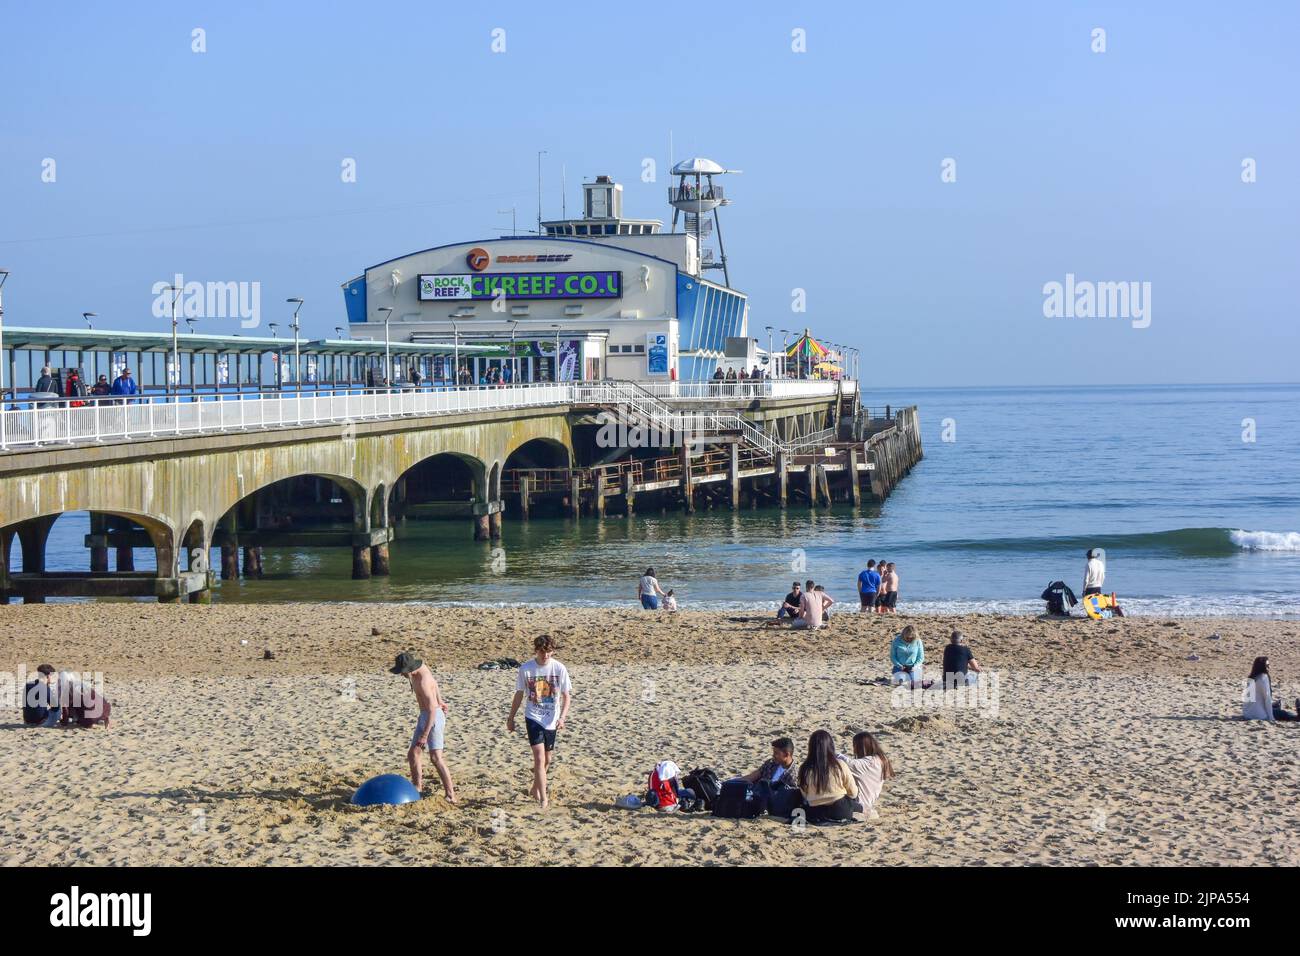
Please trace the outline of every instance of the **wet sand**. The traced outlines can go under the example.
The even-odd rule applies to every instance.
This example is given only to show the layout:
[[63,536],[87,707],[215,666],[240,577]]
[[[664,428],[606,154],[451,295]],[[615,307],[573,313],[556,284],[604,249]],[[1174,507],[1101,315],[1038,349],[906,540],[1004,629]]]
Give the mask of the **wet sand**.
[[[756,615],[520,608],[480,610],[402,605],[170,606],[126,603],[0,607],[0,668],[12,675],[45,662],[79,672],[100,672],[115,709],[110,730],[23,729],[13,693],[0,708],[0,771],[9,783],[0,799],[0,862],[7,864],[697,864],[1300,864],[1300,811],[1289,797],[1300,770],[1300,726],[1238,721],[1243,680],[1255,655],[1270,655],[1275,693],[1291,705],[1300,690],[1300,621],[1144,619],[1054,622],[992,616],[876,618],[838,612],[828,629],[812,635],[762,627]],[[649,767],[664,758],[730,775],[756,768],[776,735],[803,742],[817,728],[830,729],[844,748],[857,728],[875,731],[897,767],[872,824],[802,829],[772,818],[738,821],[614,809],[616,796],[641,790]],[[553,806],[544,813],[528,801],[529,758],[524,735],[504,730],[515,674],[477,666],[497,658],[525,659],[538,632],[557,636],[574,682],[574,707],[553,764]],[[417,710],[406,682],[385,673],[397,651],[410,648],[432,665],[450,704],[446,751],[463,803],[451,808],[428,773],[425,799],[409,806],[362,810],[346,802],[359,782],[381,772],[401,773]],[[933,666],[952,627],[965,631],[978,660],[998,678],[961,706],[923,707],[884,686],[888,641],[905,621],[920,627]]]

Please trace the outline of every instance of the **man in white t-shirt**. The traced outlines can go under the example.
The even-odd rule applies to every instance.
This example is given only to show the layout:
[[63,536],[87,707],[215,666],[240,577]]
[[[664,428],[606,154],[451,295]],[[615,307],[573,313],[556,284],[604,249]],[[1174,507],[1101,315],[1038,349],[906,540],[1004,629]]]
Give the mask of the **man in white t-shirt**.
[[517,713],[526,696],[525,723],[534,762],[534,777],[530,795],[539,801],[543,809],[548,808],[547,771],[555,745],[557,730],[563,729],[571,702],[571,683],[566,667],[554,657],[556,642],[549,634],[535,638],[535,658],[523,664],[518,671],[516,689],[507,721],[507,731],[514,732]]

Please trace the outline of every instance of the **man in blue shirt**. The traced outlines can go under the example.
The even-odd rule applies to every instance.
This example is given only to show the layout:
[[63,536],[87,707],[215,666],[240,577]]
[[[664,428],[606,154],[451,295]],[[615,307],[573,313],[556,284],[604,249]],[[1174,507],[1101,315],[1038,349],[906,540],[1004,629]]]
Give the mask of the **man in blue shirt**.
[[867,569],[860,573],[858,577],[858,587],[860,595],[860,611],[870,612],[874,610],[881,581],[880,574],[875,570],[877,562],[873,559],[868,561]]
[[[111,394],[118,396],[133,396],[138,394],[138,388],[131,376],[131,372],[129,368],[123,368],[121,373],[114,381],[111,387]],[[124,399],[126,402],[130,399]]]

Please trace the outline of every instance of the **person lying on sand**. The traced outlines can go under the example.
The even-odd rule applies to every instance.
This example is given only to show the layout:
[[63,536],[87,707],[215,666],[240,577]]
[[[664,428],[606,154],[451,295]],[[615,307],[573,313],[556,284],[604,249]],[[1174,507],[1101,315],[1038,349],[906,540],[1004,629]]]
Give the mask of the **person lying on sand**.
[[533,759],[533,782],[530,794],[545,810],[549,805],[547,774],[555,746],[557,731],[563,729],[571,703],[571,683],[566,667],[553,656],[558,646],[551,635],[540,635],[534,640],[535,658],[524,663],[519,669],[516,688],[506,726],[509,732],[514,733],[516,715],[526,694],[525,723]]
[[440,695],[438,684],[428,666],[410,652],[403,652],[397,655],[394,668],[389,669],[391,673],[407,677],[420,707],[420,713],[407,755],[412,783],[417,791],[422,791],[423,772],[422,751],[426,749],[442,783],[448,802],[455,804],[457,800],[450,772],[444,760],[444,736],[447,705]]

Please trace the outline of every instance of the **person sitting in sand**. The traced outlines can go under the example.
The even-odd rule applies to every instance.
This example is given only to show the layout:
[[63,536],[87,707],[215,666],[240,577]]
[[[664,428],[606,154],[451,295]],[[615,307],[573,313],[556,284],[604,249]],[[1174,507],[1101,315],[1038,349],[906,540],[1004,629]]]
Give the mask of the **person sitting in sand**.
[[824,626],[829,624],[831,617],[829,608],[837,602],[827,593],[822,585],[815,585],[814,590],[815,594],[821,599],[823,611]]
[[863,810],[857,802],[857,784],[845,762],[838,759],[831,734],[825,730],[818,730],[810,736],[806,758],[798,770],[797,781],[802,794],[807,821],[811,823],[850,821]]
[[639,580],[638,587],[638,597],[643,608],[647,610],[657,610],[660,605],[659,598],[666,595],[656,578],[654,569],[650,566]]
[[783,785],[797,786],[794,778],[797,770],[794,758],[794,743],[789,737],[779,737],[771,742],[771,757],[763,762],[757,770],[743,776],[749,783],[765,783],[770,786]]
[[978,681],[978,674],[983,670],[973,657],[973,653],[966,643],[966,637],[962,632],[955,630],[951,632],[949,644],[944,648],[942,673],[945,689],[954,689],[959,686],[975,686]]
[[791,623],[793,629],[817,629],[823,626],[823,620],[826,605],[822,595],[818,591],[813,581],[808,580],[801,598],[799,611]]
[[437,682],[429,668],[410,651],[397,654],[394,668],[389,669],[391,673],[407,677],[420,709],[420,713],[407,755],[412,783],[417,791],[422,791],[423,774],[422,751],[426,749],[442,783],[448,803],[456,804],[456,795],[450,772],[444,759],[445,722],[448,709],[446,702],[441,698]]
[[1242,716],[1244,720],[1289,721],[1300,720],[1300,697],[1296,702],[1297,714],[1293,715],[1280,706],[1274,703],[1272,696],[1271,678],[1266,655],[1255,659],[1244,690]]
[[82,681],[71,671],[61,671],[58,675],[58,702],[61,713],[59,721],[62,726],[74,725],[85,730],[101,724],[106,728],[110,727],[112,704],[101,694],[97,694],[92,686]]
[[792,590],[787,595],[777,613],[776,617],[778,621],[784,619],[793,619],[799,612],[802,593],[800,582],[796,581],[792,583]]
[[525,722],[533,760],[533,784],[529,794],[545,809],[549,806],[547,774],[555,745],[557,731],[563,729],[571,703],[571,683],[566,667],[553,656],[558,646],[551,635],[540,635],[534,640],[535,658],[523,664],[518,671],[516,689],[507,721],[507,730],[512,733],[515,729],[515,717],[526,694]]
[[923,671],[924,667],[924,647],[918,632],[913,625],[907,625],[893,640],[890,647],[890,659],[892,667],[891,682],[896,685],[906,683],[912,688],[925,687]]
[[40,664],[37,669],[37,676],[25,685],[23,701],[23,722],[28,726],[49,728],[58,725],[61,717],[61,712],[55,668],[49,664]]
[[891,779],[894,775],[892,764],[874,736],[865,730],[853,736],[853,756],[839,755],[839,759],[847,766],[856,784],[856,799],[863,809],[854,815],[857,820],[877,819],[875,805],[879,798],[885,780]]
[[674,589],[669,589],[664,597],[662,604],[662,610],[670,612],[674,612],[678,610],[678,603],[676,598]]

